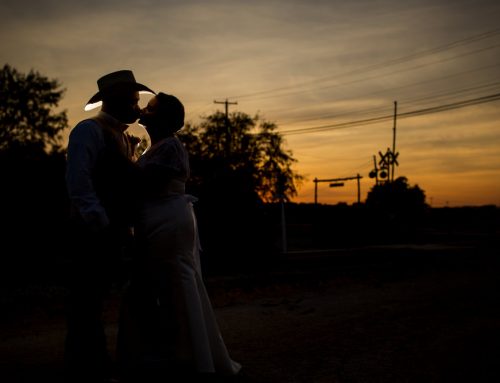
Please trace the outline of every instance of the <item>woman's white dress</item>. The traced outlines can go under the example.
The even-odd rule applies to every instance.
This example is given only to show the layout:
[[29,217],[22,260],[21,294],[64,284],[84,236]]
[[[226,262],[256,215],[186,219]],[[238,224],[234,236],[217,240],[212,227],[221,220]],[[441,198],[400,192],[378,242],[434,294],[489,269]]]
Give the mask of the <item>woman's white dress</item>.
[[177,137],[173,136],[158,142],[143,154],[138,161],[138,165],[144,169],[151,166],[173,176],[165,177],[165,181],[155,182],[155,191],[149,194],[140,208],[135,233],[144,251],[150,281],[155,288],[157,303],[161,310],[169,319],[174,362],[188,367],[196,372],[229,375],[237,374],[242,366],[230,358],[219,329],[213,309],[202,278],[202,272],[200,262],[200,249],[196,218],[193,209],[194,197],[185,194],[185,183],[189,176],[189,160],[187,151]]

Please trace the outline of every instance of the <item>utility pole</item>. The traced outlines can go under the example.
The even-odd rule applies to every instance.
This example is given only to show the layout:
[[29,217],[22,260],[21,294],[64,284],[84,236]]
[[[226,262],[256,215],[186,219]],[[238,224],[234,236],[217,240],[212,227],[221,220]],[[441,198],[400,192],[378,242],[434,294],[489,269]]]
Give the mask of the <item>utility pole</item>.
[[[395,157],[396,154],[396,127],[397,107],[397,101],[394,101],[394,114],[393,133],[393,139],[392,152]],[[395,168],[395,164],[393,161],[391,169],[391,181],[394,182],[394,174]]]
[[231,134],[229,120],[229,113],[228,108],[229,110],[229,105],[237,105],[237,102],[229,102],[227,98],[225,101],[218,101],[214,100],[215,105],[216,104],[224,104],[225,106],[225,125],[227,138],[226,141],[226,155],[229,155],[231,147]]
[[225,101],[218,101],[214,100],[214,103],[217,104],[224,104],[225,106],[225,115],[227,121],[228,119],[228,109],[229,105],[237,105],[237,102],[230,102],[226,99]]
[[397,107],[397,101],[394,101],[394,115],[393,128],[392,151],[388,147],[385,154],[379,151],[380,161],[379,160],[380,169],[377,165],[376,160],[376,156],[373,156],[374,164],[374,168],[369,174],[369,178],[376,178],[376,185],[383,182],[378,178],[385,179],[388,183],[394,182],[395,167],[399,165],[397,158],[399,154],[396,151],[396,129]]
[[371,178],[375,177],[376,181],[376,185],[378,185],[379,182],[378,177],[378,172],[379,170],[377,166],[376,157],[377,156],[373,155],[374,166],[374,170],[370,173],[370,178]]

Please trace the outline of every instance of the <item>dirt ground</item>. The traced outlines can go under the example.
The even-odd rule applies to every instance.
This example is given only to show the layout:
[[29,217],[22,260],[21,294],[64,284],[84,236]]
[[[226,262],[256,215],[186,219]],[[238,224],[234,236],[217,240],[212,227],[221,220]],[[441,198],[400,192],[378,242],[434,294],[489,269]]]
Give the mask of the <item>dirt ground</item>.
[[[399,246],[288,254],[268,269],[249,274],[208,276],[206,282],[226,344],[232,357],[243,365],[242,375],[232,381],[257,383],[278,382],[336,383],[361,382],[500,382],[500,263],[495,248],[489,249],[477,244],[471,246]],[[3,287],[0,295],[2,310],[0,334],[0,381],[4,383],[45,381],[60,382],[65,328],[63,306],[64,291],[61,287],[34,285],[21,288]],[[108,302],[106,316],[111,349],[117,328],[119,292],[115,291]]]

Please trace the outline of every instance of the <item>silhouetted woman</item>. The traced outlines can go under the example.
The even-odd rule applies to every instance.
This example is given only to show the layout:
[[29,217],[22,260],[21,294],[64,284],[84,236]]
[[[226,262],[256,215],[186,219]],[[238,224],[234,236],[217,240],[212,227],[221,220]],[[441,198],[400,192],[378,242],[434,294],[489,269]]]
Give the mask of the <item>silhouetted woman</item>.
[[[151,312],[139,327],[146,333],[150,330],[149,339],[161,340],[152,354],[145,356],[146,362],[155,363],[183,371],[193,371],[203,374],[235,375],[242,367],[230,358],[219,329],[202,277],[199,254],[200,249],[196,218],[193,209],[193,197],[184,193],[190,170],[187,150],[174,134],[184,126],[184,107],[176,97],[160,92],[148,104],[141,114],[139,123],[145,127],[150,137],[151,146],[137,161],[144,176],[143,196],[135,228],[140,257],[139,273],[131,283],[133,295],[132,313],[139,308],[140,313]],[[157,318],[159,325],[155,326],[148,318]]]

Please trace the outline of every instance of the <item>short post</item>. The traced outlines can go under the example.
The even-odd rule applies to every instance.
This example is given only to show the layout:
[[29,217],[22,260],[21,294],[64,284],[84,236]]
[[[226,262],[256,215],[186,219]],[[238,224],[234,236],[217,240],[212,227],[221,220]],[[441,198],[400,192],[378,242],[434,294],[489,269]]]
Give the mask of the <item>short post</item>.
[[283,196],[281,196],[281,225],[282,231],[281,229],[282,239],[282,251],[284,254],[287,253],[287,241],[286,228],[285,209],[285,205]]
[[358,204],[360,204],[360,179],[361,177],[359,173],[357,175],[357,179],[358,195],[357,193],[358,200]]
[[314,197],[314,204],[317,205],[318,193],[318,182],[319,182],[317,178],[314,179],[315,184]]

